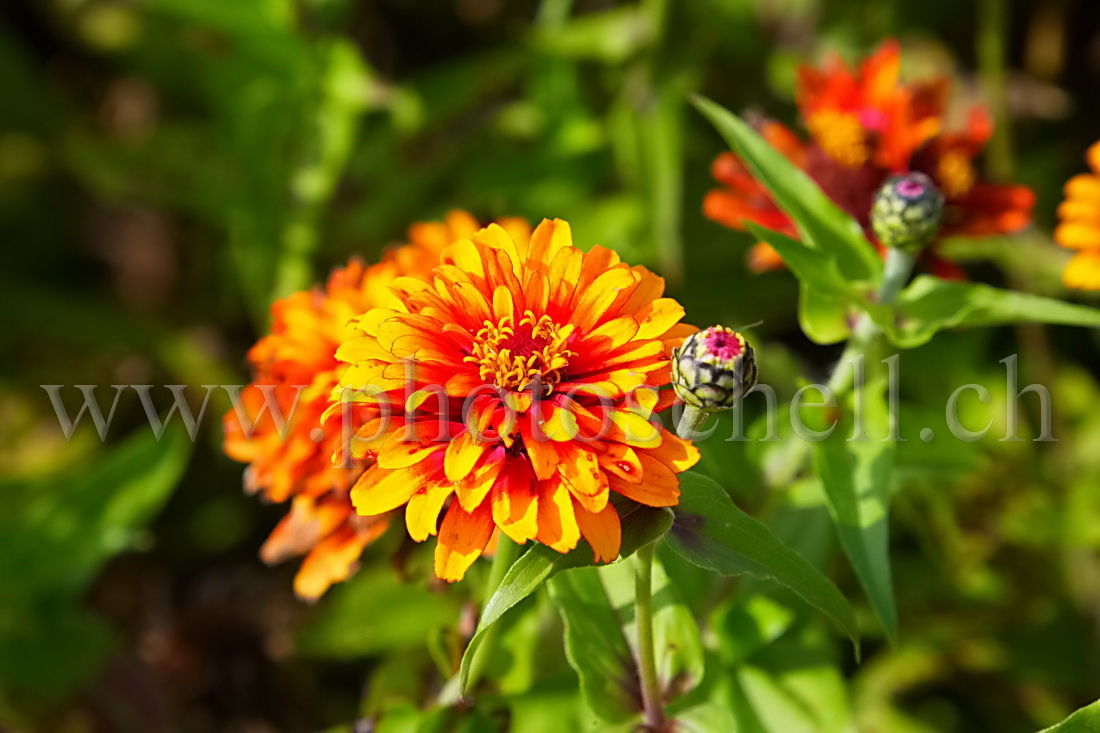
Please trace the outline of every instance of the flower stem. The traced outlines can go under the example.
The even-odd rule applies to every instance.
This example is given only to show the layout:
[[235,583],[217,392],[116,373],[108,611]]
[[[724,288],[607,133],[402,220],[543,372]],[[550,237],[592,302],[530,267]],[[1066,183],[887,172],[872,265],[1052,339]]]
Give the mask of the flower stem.
[[[881,334],[881,329],[871,318],[869,314],[865,313],[858,319],[847,344],[826,385],[839,401],[850,389],[854,371],[849,368],[849,361],[868,352]],[[888,252],[884,270],[883,280],[876,295],[876,302],[880,305],[893,305],[900,290],[908,283],[917,255],[892,247]],[[768,472],[768,484],[773,487],[784,488],[794,481],[802,469],[809,455],[811,446],[807,440],[794,440],[788,443],[774,469]]]
[[664,714],[660,688],[656,668],[653,621],[652,570],[656,545],[655,541],[640,548],[635,554],[635,617],[638,639],[638,657],[644,715],[648,729],[657,732],[664,730]]
[[[519,556],[519,545],[501,533],[498,537],[496,550],[482,600],[482,613],[495,592],[499,587],[508,570]],[[473,690],[483,675],[496,644],[500,631],[500,625],[496,624],[488,630],[471,663],[466,689]]]
[[690,405],[685,405],[685,409],[679,421],[677,428],[677,433],[679,437],[685,440],[696,440],[705,425],[709,413]]

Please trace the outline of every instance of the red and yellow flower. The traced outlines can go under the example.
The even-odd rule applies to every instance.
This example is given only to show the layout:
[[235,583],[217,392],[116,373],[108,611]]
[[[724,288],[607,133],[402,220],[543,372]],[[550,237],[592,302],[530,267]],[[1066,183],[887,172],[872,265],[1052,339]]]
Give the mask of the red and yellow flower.
[[[325,287],[293,294],[272,304],[272,332],[259,340],[247,354],[253,370],[253,382],[240,392],[241,416],[234,408],[224,416],[226,454],[249,465],[245,475],[245,489],[273,502],[291,501],[290,510],[262,546],[261,558],[272,564],[293,556],[306,555],[293,583],[298,596],[317,599],[332,584],[346,579],[354,572],[364,547],[384,531],[391,520],[388,515],[366,517],[356,514],[348,493],[369,462],[360,460],[334,465],[332,458],[341,440],[340,425],[321,423],[344,366],[334,357],[339,343],[356,334],[351,322],[374,307],[398,304],[390,289],[398,277],[429,274],[446,246],[477,231],[481,225],[466,212],[451,212],[444,222],[415,223],[409,230],[409,244],[390,250],[380,263],[368,267],[356,260],[333,272]],[[501,222],[518,240],[530,235],[528,224],[511,218]],[[265,388],[277,405],[284,425],[265,406]]]
[[1074,250],[1075,254],[1063,270],[1063,281],[1067,287],[1091,290],[1100,290],[1100,141],[1090,147],[1086,157],[1092,172],[1073,176],[1064,187],[1065,199],[1058,209],[1059,224],[1054,233],[1055,240],[1061,245]]
[[460,579],[498,530],[519,544],[533,539],[562,553],[575,548],[583,536],[600,562],[618,557],[621,537],[620,516],[609,499],[612,492],[647,506],[671,506],[679,500],[679,473],[697,462],[697,449],[661,427],[652,415],[675,400],[669,385],[671,350],[696,329],[679,322],[685,312],[675,300],[662,297],[664,281],[643,267],[628,267],[614,252],[597,246],[586,254],[574,247],[568,223],[545,220],[525,243],[498,226],[491,226],[448,247],[430,278],[402,278],[395,285],[397,304],[372,310],[358,320],[359,336],[343,343],[336,355],[350,365],[341,378],[341,398],[374,413],[360,425],[350,448],[354,458],[374,461],[353,486],[350,496],[360,514],[374,518],[403,507],[408,534],[418,542],[436,534],[435,571],[448,582]]
[[[809,175],[837,205],[859,221],[872,242],[869,215],[874,193],[890,175],[914,171],[928,174],[945,195],[946,203],[942,236],[984,236],[1018,231],[1030,222],[1034,194],[1025,186],[992,184],[981,180],[973,163],[992,135],[991,119],[983,109],[972,110],[964,130],[943,132],[949,86],[946,78],[904,84],[899,81],[900,53],[898,44],[890,41],[864,62],[858,72],[848,68],[837,56],[830,59],[822,69],[800,67],[797,94],[798,108],[811,139],[804,141],[781,123],[764,121],[759,132],[781,153]],[[778,208],[767,191],[732,152],[718,156],[711,171],[724,188],[710,191],[704,201],[704,215],[730,228],[743,230],[745,220],[797,237],[795,224]],[[763,242],[750,253],[750,266],[755,272],[783,266],[781,258]],[[928,253],[932,269],[945,276],[961,276],[956,266]]]

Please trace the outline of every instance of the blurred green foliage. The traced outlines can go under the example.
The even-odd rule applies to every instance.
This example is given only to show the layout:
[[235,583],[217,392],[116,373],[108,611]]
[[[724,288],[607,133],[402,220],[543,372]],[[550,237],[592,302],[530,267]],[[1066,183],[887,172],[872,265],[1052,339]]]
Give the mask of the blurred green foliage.
[[[763,377],[786,403],[804,380],[821,381],[839,354],[801,335],[796,281],[788,272],[747,275],[743,257],[751,238],[707,222],[699,211],[712,161],[725,143],[687,101],[697,91],[736,111],[762,112],[792,123],[794,68],[835,48],[853,59],[889,35],[903,38],[907,68],[957,69],[961,83],[974,79],[982,4],[850,0],[534,1],[465,0],[36,0],[0,8],[0,355],[0,722],[19,730],[357,730],[355,721],[378,721],[378,731],[570,731],[602,728],[583,703],[562,642],[562,621],[540,589],[506,615],[475,709],[449,705],[462,650],[474,633],[485,569],[477,565],[461,587],[436,587],[423,548],[371,547],[360,575],[310,608],[292,598],[289,567],[264,568],[255,552],[282,512],[240,493],[240,468],[221,455],[216,397],[195,446],[176,432],[154,441],[135,395],[124,395],[105,445],[86,424],[66,442],[41,384],[228,384],[246,381],[243,353],[265,326],[272,298],[308,286],[355,252],[373,259],[410,224],[461,206],[483,219],[506,215],[566,218],[584,247],[599,242],[662,272],[694,323],[751,324]],[[744,415],[748,441],[708,441],[700,469],[854,598],[864,648],[861,663],[825,619],[782,586],[747,576],[719,581],[667,550],[660,561],[703,633],[705,670],[675,711],[687,731],[1034,731],[1100,697],[1100,374],[1096,332],[1023,326],[941,334],[902,356],[902,437],[890,489],[897,642],[889,644],[831,526],[826,488],[813,479],[769,491],[765,478],[784,444],[769,441],[760,397],[751,396]],[[1100,11],[1093,3],[1004,3],[1013,169],[1038,195],[1035,229],[1009,241],[952,243],[978,281],[1064,298],[1057,276],[1065,257],[1047,237],[1064,180],[1084,168],[1082,153],[1097,136]],[[1056,443],[1001,442],[1009,395],[1000,358],[1019,352],[1023,384],[1038,380],[1053,389]],[[989,387],[993,402],[960,401],[963,423],[995,426],[981,442],[919,439],[924,426],[946,435],[943,406],[954,388],[971,382]],[[1084,731],[1098,727],[1094,705],[1055,730]],[[1034,397],[1026,396],[1022,435],[1039,433]],[[393,551],[408,555],[400,573],[386,562]],[[562,583],[612,582],[563,573]]]

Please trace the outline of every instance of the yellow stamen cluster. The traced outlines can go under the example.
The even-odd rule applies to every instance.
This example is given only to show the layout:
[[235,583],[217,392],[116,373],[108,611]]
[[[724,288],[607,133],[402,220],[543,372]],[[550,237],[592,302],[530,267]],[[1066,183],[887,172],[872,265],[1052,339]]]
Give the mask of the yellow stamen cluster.
[[963,151],[953,150],[943,155],[938,164],[937,169],[938,177],[943,193],[949,198],[955,198],[965,195],[974,185],[976,178],[976,173],[969,157]]
[[855,115],[834,110],[822,110],[811,115],[807,121],[807,126],[814,139],[827,155],[843,166],[853,168],[865,164],[870,157],[866,139],[866,132],[858,119]]
[[486,320],[476,336],[472,355],[465,357],[465,361],[478,364],[481,378],[504,389],[522,391],[534,380],[539,379],[547,395],[560,380],[560,370],[568,365],[568,359],[576,353],[563,347],[573,331],[573,324],[561,326],[553,322],[549,316],[543,315],[537,318],[528,309],[518,324],[519,334],[511,316],[504,316],[495,324]]

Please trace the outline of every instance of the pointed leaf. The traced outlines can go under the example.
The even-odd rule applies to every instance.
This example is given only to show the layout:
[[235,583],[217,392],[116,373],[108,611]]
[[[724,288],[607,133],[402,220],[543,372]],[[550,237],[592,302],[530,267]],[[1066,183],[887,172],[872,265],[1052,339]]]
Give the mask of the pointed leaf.
[[795,223],[806,247],[813,247],[835,260],[840,271],[849,282],[863,281],[877,285],[882,275],[882,263],[874,249],[869,245],[858,223],[833,203],[810,177],[772,147],[749,125],[735,115],[709,99],[697,96],[693,100],[696,107],[717,129],[753,174],[769,191],[779,206]]
[[813,444],[815,467],[824,488],[829,510],[842,545],[889,639],[896,642],[897,622],[889,554],[889,518],[890,482],[894,466],[896,442],[887,438],[890,428],[886,399],[887,379],[880,377],[867,382],[861,393],[864,403],[860,411],[866,433],[852,441],[852,421],[848,419],[839,421],[828,438]]
[[1100,309],[1093,308],[1035,295],[996,288],[984,284],[951,282],[925,275],[919,276],[899,294],[896,304],[896,314],[889,308],[873,306],[868,310],[874,319],[884,330],[891,342],[902,348],[913,348],[928,342],[938,331],[961,326],[986,326],[1025,322],[1038,322],[1100,328]]
[[750,517],[735,506],[725,491],[709,478],[690,472],[681,474],[682,494],[680,504],[674,508],[675,520],[666,538],[670,545],[686,559],[696,565],[728,575],[747,573],[763,578],[772,578],[786,586],[829,617],[850,637],[858,650],[857,627],[851,607],[835,585],[807,560],[778,539],[767,526]]
[[588,707],[605,722],[620,723],[635,717],[642,709],[637,670],[632,651],[623,633],[621,617],[609,598],[596,568],[583,568],[555,577],[549,584],[551,598],[561,614],[565,629],[565,645],[567,660],[578,676],[583,696]]

